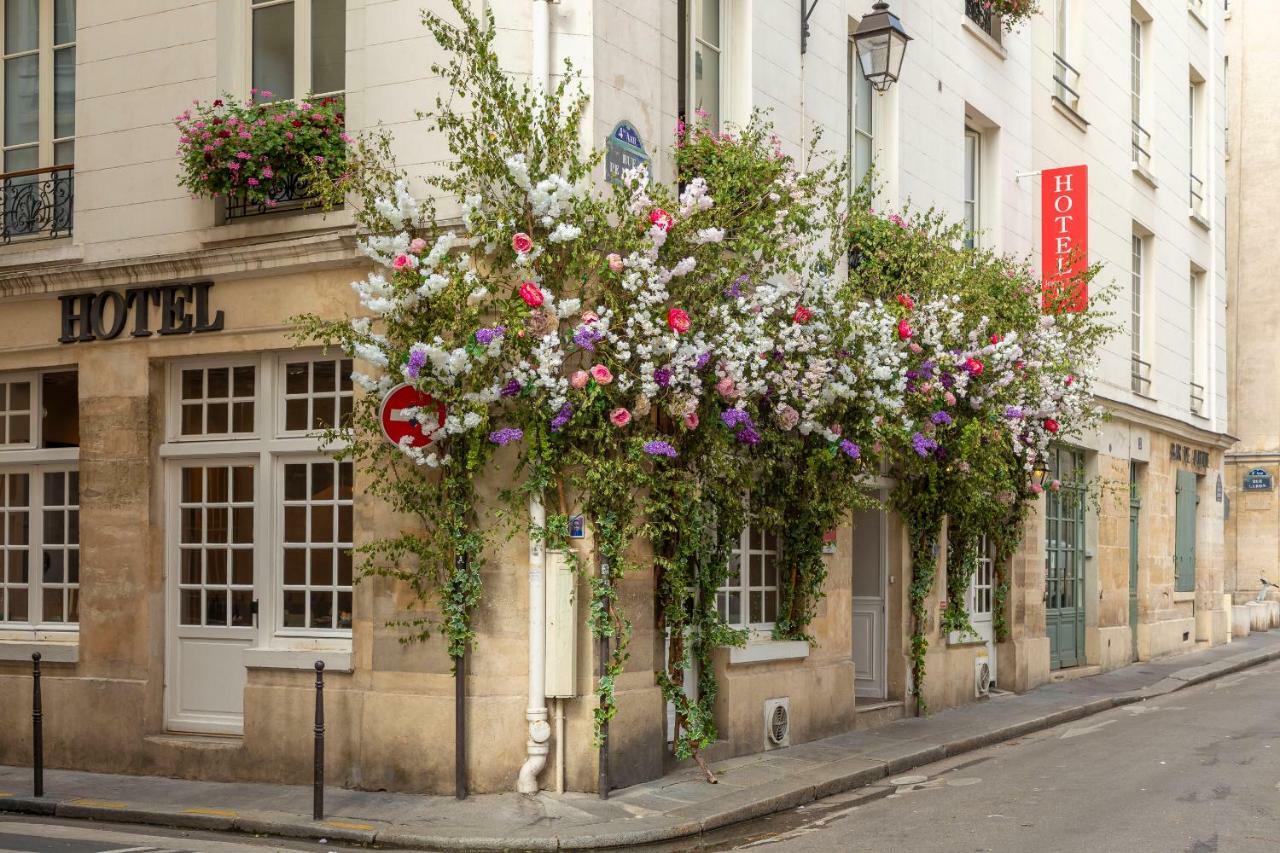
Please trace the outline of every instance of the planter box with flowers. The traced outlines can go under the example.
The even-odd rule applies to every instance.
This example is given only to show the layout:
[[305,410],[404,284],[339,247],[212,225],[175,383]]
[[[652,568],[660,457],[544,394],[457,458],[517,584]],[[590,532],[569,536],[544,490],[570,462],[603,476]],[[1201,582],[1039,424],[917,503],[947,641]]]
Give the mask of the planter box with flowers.
[[225,199],[227,219],[283,210],[295,210],[319,203],[307,187],[307,175],[318,168],[336,179],[345,167],[350,138],[344,130],[343,100],[333,97],[270,102],[271,92],[251,90],[265,102],[242,102],[227,96],[208,102],[197,102],[174,119],[179,133],[180,185],[199,197]]

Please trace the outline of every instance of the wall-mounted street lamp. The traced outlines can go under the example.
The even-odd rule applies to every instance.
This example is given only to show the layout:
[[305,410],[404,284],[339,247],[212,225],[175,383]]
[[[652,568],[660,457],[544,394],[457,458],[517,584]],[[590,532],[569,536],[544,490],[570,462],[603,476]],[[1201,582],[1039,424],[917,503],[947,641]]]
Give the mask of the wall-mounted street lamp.
[[1049,473],[1049,468],[1047,462],[1041,457],[1034,463],[1032,471],[1033,479],[1036,484],[1043,487]]
[[872,87],[879,92],[886,92],[898,79],[907,43],[910,39],[897,16],[890,12],[888,3],[880,0],[872,6],[872,11],[863,16],[853,36],[859,60],[864,75]]

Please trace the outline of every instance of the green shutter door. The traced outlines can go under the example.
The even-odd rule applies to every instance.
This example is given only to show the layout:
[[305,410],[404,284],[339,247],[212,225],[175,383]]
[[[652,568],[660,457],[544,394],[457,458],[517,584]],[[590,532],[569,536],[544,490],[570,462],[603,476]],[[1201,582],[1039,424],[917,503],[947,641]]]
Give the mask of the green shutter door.
[[1083,454],[1069,449],[1055,449],[1050,452],[1050,478],[1060,482],[1059,490],[1046,492],[1046,626],[1050,644],[1052,669],[1075,666],[1084,663],[1084,610],[1083,589],[1085,492]]
[[1198,501],[1197,490],[1197,478],[1194,473],[1180,470],[1177,474],[1176,485],[1175,547],[1174,557],[1175,577],[1175,592],[1194,592],[1196,587],[1195,573],[1196,565],[1195,545],[1196,541],[1196,514]]
[[1137,464],[1130,462],[1130,513],[1129,558],[1129,623],[1131,628],[1133,660],[1137,660],[1137,628],[1139,615],[1138,600],[1139,550],[1139,517],[1141,501],[1137,478]]

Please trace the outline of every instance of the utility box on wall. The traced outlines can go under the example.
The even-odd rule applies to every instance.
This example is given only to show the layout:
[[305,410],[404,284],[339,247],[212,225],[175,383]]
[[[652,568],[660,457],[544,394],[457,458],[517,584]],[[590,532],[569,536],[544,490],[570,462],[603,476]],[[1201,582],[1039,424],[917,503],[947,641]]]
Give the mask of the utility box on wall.
[[546,557],[546,623],[545,638],[546,650],[545,695],[553,698],[570,698],[576,696],[576,625],[576,589],[577,575],[564,551],[548,550]]

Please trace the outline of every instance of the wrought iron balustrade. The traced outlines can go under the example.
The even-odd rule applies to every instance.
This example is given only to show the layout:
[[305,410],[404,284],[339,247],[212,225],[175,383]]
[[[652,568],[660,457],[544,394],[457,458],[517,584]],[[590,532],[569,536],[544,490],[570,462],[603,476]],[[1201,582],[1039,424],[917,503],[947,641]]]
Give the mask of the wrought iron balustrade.
[[0,210],[0,242],[7,245],[17,240],[61,238],[71,236],[72,226],[74,189],[73,184],[74,164],[66,164],[0,173],[0,194],[4,198]]
[[1062,57],[1056,53],[1053,53],[1054,69],[1053,77],[1055,94],[1061,102],[1073,111],[1078,111],[1080,96],[1078,91],[1079,83],[1079,71]]
[[1134,355],[1131,358],[1131,388],[1133,392],[1147,396],[1150,396],[1151,378],[1151,364]]
[[310,188],[304,177],[284,173],[279,181],[274,184],[266,199],[261,202],[249,199],[245,193],[227,196],[225,202],[225,220],[230,221],[246,217],[275,213],[295,212],[307,208],[315,208],[320,206],[320,199]]
[[1149,169],[1151,160],[1151,134],[1135,120],[1132,123],[1132,158],[1134,164],[1145,169]]
[[965,14],[972,21],[984,32],[998,43],[1002,42],[1002,27],[999,14],[991,10],[988,5],[980,0],[965,0]]

